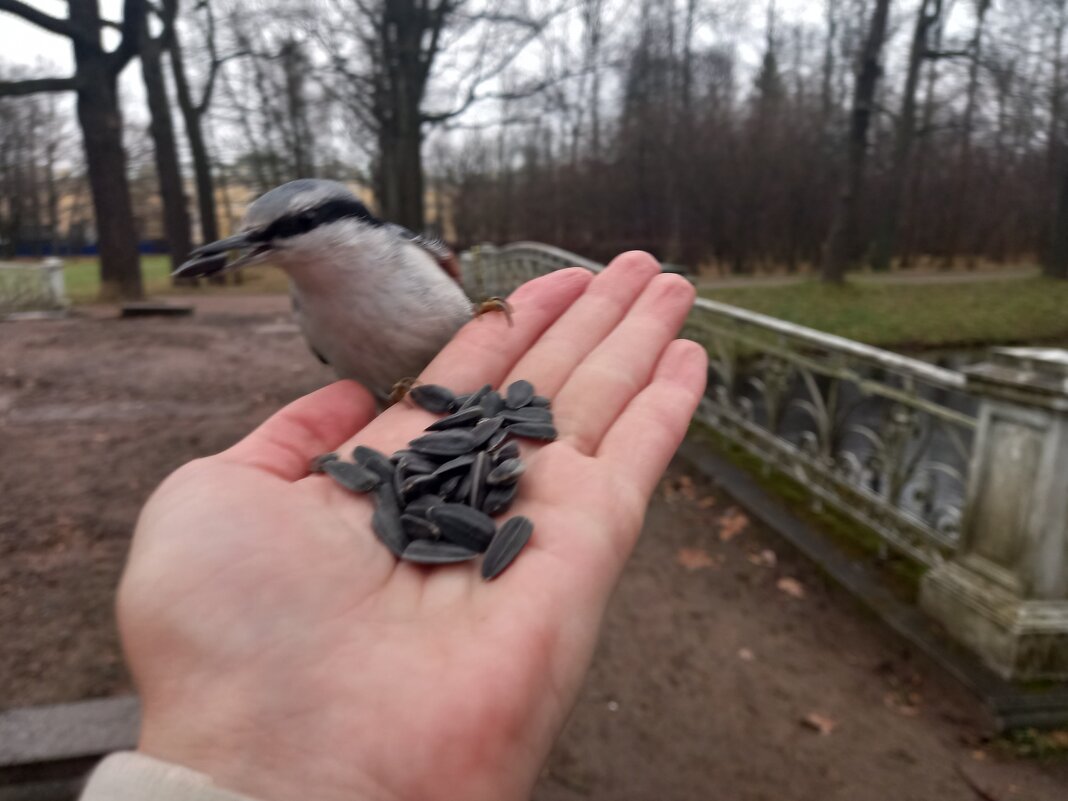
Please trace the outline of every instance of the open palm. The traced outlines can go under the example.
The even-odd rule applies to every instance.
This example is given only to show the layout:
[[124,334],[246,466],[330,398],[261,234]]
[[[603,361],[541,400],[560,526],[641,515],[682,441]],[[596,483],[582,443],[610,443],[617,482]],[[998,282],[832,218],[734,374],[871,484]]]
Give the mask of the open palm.
[[651,492],[682,437],[705,384],[705,353],[695,344],[674,339],[693,300],[693,290],[683,279],[663,274],[648,255],[624,254],[596,278],[582,270],[564,270],[529,283],[514,293],[515,326],[486,317],[467,325],[420,377],[462,392],[524,378],[552,400],[560,440],[544,446],[523,446],[527,467],[513,511],[534,521],[534,537],[513,565],[494,582],[482,582],[475,563],[429,569],[397,561],[371,534],[371,500],[352,495],[306,467],[315,454],[366,444],[390,454],[421,432],[434,416],[402,403],[375,418],[371,394],[353,382],[339,382],[293,403],[227,452],[186,465],[165,482],[143,510],[119,596],[120,631],[144,705],[141,751],[210,774],[219,785],[271,801],[294,799],[516,799],[526,797],[573,703],[590,658],[605,604],[637,536]]

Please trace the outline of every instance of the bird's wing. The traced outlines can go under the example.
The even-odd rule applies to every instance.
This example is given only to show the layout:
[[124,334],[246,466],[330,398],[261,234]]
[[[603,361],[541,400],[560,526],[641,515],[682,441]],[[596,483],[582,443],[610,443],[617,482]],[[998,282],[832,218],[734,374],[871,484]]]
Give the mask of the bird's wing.
[[304,337],[306,343],[313,354],[322,364],[330,366],[329,361],[311,341],[306,327],[304,323],[304,317],[301,311],[301,306],[299,297],[295,290],[291,287],[290,295],[292,310]]
[[417,234],[406,228],[396,224],[388,223],[389,229],[402,238],[421,248],[436,261],[443,270],[459,284],[463,283],[462,279],[459,262],[455,254],[441,239],[421,234]]

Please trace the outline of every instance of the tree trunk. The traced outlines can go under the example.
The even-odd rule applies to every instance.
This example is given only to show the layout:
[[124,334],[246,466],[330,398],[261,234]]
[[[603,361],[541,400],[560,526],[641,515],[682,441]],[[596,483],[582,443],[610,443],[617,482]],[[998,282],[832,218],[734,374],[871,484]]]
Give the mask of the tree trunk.
[[1061,166],[1060,187],[1052,230],[1052,239],[1043,267],[1043,273],[1048,277],[1060,279],[1068,279],[1068,160],[1064,160],[1065,164]]
[[[134,219],[127,175],[127,162],[122,140],[122,121],[117,90],[117,76],[110,71],[106,54],[92,51],[76,43],[74,49],[78,75],[81,81],[77,94],[77,114],[83,137],[97,233],[101,266],[100,299],[104,301],[140,299],[143,295],[137,232]],[[96,18],[95,8],[85,9],[88,3],[72,2],[70,8],[72,20],[89,12]],[[91,19],[80,28],[93,30],[97,20]]]
[[142,74],[150,115],[150,130],[154,145],[155,162],[161,196],[172,271],[176,270],[185,260],[191,250],[191,225],[186,203],[167,91],[162,66],[162,55],[163,43],[150,37],[146,21],[142,34],[141,57]]
[[858,237],[859,208],[861,200],[868,147],[868,134],[876,89],[880,73],[880,58],[886,34],[890,0],[876,0],[868,35],[863,48],[854,93],[849,133],[846,175],[842,189],[836,203],[829,232],[824,247],[821,276],[824,281],[840,283],[853,257],[853,250]]
[[218,226],[214,184],[210,160],[204,137],[202,123],[202,114],[193,99],[187,78],[179,39],[176,31],[171,46],[171,65],[174,76],[178,99],[193,160],[202,242],[211,242],[220,239]]
[[933,9],[931,0],[923,0],[918,9],[910,50],[904,90],[896,126],[890,176],[890,185],[886,197],[883,216],[873,249],[872,266],[877,271],[889,271],[896,250],[902,206],[904,201],[915,138],[916,96],[921,69],[927,49],[928,32],[940,15],[940,2],[934,0]]
[[1058,16],[1054,32],[1053,73],[1050,94],[1050,115],[1046,158],[1049,174],[1057,177],[1059,186],[1054,192],[1054,219],[1047,235],[1048,242],[1043,259],[1043,273],[1052,278],[1068,278],[1068,161],[1065,157],[1061,118],[1063,105],[1063,45],[1068,3],[1062,0],[1057,6]]

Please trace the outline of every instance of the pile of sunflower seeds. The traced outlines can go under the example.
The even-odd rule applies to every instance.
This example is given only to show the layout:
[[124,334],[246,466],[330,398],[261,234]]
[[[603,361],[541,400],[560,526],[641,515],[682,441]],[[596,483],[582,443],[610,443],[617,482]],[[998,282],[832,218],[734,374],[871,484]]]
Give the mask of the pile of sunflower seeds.
[[548,398],[536,395],[531,383],[521,379],[508,386],[503,396],[487,384],[474,393],[457,396],[441,385],[417,385],[410,390],[408,398],[430,412],[445,414],[403,449],[389,457],[367,446],[356,446],[352,462],[341,462],[335,452],[315,458],[310,470],[325,473],[351,492],[374,493],[375,507],[371,525],[377,537],[398,558],[425,565],[458,563],[485,554],[480,570],[484,580],[496,577],[511,563],[530,538],[534,526],[527,517],[513,516],[498,527],[493,518],[507,512],[518,493],[518,481],[525,468],[516,438],[551,442],[557,435]]

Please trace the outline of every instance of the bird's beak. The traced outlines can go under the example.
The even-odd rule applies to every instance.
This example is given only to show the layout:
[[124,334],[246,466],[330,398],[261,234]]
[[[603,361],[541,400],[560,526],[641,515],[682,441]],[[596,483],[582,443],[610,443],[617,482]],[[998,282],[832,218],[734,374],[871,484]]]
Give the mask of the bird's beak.
[[[241,266],[260,261],[270,250],[269,244],[254,241],[252,237],[253,232],[245,232],[200,247],[192,252],[190,258],[172,273],[173,277],[189,278],[210,276],[225,272],[229,272]],[[247,251],[233,261],[228,261],[228,253],[233,250]]]

